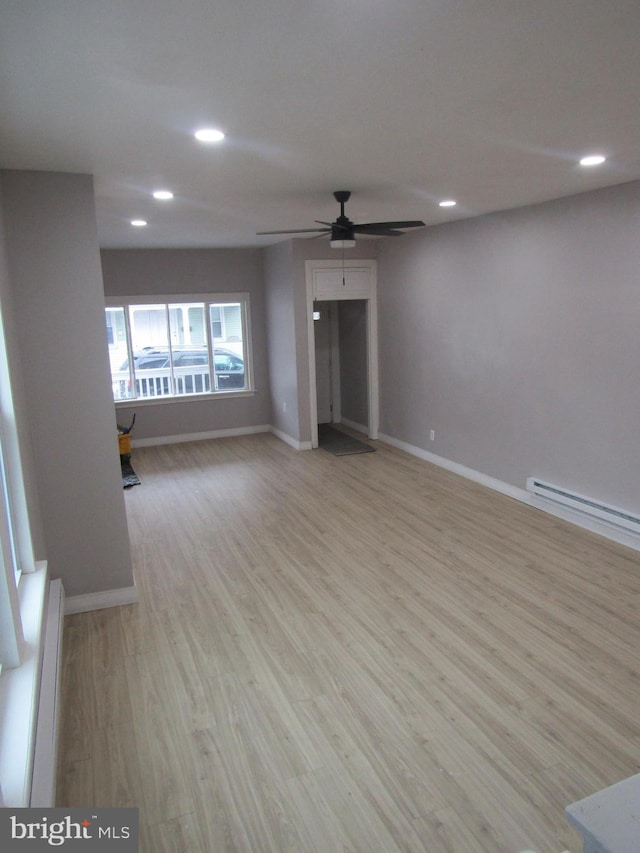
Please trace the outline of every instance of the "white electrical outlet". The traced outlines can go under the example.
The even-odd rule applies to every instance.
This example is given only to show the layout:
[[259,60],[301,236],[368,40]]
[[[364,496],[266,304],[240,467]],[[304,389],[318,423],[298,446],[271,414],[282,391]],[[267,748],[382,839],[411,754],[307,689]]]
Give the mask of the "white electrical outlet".
[[429,437],[431,441],[434,441],[435,439],[435,431],[436,430],[432,429],[430,431]]

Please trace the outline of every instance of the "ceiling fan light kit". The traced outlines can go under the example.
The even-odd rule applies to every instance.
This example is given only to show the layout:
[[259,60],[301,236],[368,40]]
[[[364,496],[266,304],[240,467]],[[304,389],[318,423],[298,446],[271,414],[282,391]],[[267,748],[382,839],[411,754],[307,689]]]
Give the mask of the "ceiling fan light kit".
[[340,216],[332,223],[315,220],[318,224],[325,227],[308,229],[308,228],[279,231],[256,232],[260,235],[293,234],[302,233],[313,233],[317,236],[330,235],[330,247],[338,249],[355,248],[357,233],[373,236],[401,236],[406,228],[425,227],[425,222],[416,220],[379,222],[358,224],[354,223],[345,215],[344,206],[351,196],[351,191],[341,190],[333,192],[334,197],[340,205]]
[[339,249],[354,248],[356,244],[353,227],[347,227],[342,228],[336,227],[332,227],[331,232],[330,247]]

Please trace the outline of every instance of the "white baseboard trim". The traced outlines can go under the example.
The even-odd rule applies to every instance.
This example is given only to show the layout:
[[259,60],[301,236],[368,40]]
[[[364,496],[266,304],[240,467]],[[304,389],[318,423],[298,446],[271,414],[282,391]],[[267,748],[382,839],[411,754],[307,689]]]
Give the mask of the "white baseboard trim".
[[499,480],[443,457],[437,455],[416,446],[381,433],[378,438],[381,441],[438,466],[499,492],[524,502],[530,503],[531,494],[524,489],[520,489],[512,485]]
[[65,604],[65,615],[67,615],[136,603],[138,602],[138,592],[135,586],[131,587],[107,590],[94,593],[72,596],[67,598]]
[[301,442],[295,439],[291,436],[275,427],[271,426],[269,431],[278,438],[290,446],[297,450],[308,450],[312,449],[312,445],[311,441]]
[[492,477],[388,435],[380,433],[379,440],[419,458],[436,465],[519,501],[540,510],[637,551],[640,551],[640,537],[634,533],[576,511],[557,505],[552,501],[534,495],[526,490]]
[[255,425],[257,426],[242,427],[181,434],[175,435],[133,439],[132,444],[132,448],[197,441],[220,438],[269,432],[272,428],[268,425]]
[[311,441],[301,442],[284,432],[271,425],[259,425],[255,426],[232,428],[202,432],[134,439],[132,445],[132,449],[153,446],[159,446],[168,444],[189,442],[264,433],[271,433],[284,442],[297,450],[308,450],[312,449]]

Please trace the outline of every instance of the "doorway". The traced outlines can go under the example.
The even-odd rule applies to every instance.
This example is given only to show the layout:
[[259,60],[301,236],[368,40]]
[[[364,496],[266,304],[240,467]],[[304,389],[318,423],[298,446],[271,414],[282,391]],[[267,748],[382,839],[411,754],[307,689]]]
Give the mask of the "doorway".
[[367,332],[367,304],[365,300],[342,300],[338,301],[314,301],[314,322],[315,336],[317,419],[318,425],[336,423],[342,423],[356,431],[368,434],[369,430]]
[[366,432],[368,438],[377,439],[379,421],[376,278],[376,262],[371,260],[338,261],[306,261],[308,335],[309,349],[309,392],[312,447],[318,447],[318,423],[344,422]]
[[340,422],[340,347],[338,317],[338,303],[332,300],[324,302],[314,302],[314,311],[316,387],[317,412],[316,417],[318,425]]

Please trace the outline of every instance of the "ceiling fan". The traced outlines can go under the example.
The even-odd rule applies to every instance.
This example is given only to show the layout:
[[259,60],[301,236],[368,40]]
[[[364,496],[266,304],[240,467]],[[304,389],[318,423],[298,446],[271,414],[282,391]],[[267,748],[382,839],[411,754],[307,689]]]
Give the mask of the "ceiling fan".
[[332,248],[355,248],[355,234],[378,236],[400,236],[404,233],[402,229],[426,226],[424,222],[417,220],[380,222],[355,224],[345,215],[344,207],[351,195],[351,191],[341,190],[333,193],[335,199],[340,205],[340,215],[333,223],[315,220],[323,228],[307,228],[278,231],[271,231],[257,232],[258,235],[292,234],[303,233],[315,233],[319,236],[329,234]]

